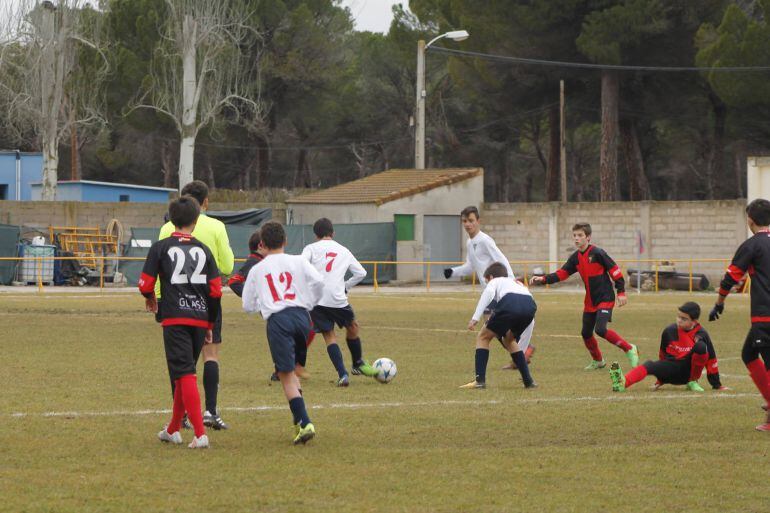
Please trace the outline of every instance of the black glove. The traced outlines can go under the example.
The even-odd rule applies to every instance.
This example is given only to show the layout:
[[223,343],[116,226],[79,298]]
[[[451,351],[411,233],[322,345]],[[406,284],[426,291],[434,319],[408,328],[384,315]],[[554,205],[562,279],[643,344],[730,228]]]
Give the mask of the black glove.
[[724,304],[715,304],[709,314],[709,321],[713,321],[717,320],[724,310]]
[[445,268],[443,271],[444,276],[447,280],[448,279],[452,276],[453,272],[451,268]]

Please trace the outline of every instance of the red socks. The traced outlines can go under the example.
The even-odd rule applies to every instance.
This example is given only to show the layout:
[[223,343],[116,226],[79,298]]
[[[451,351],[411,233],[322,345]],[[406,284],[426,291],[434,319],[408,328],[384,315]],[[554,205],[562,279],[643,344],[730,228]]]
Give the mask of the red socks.
[[167,428],[167,433],[172,434],[180,429],[183,416],[186,410],[189,419],[193,426],[196,438],[202,436],[205,432],[201,411],[201,406],[199,393],[197,385],[197,376],[194,374],[189,374],[178,379],[175,383],[174,403],[172,417],[171,421]]
[[632,385],[641,381],[648,375],[647,369],[643,365],[639,365],[628,372],[625,376],[625,387],[628,388]]
[[[718,364],[717,358],[710,358],[712,359],[708,359],[706,367],[707,373],[709,375],[717,374],[719,373]],[[770,379],[770,371],[768,374],[768,378]]]
[[631,345],[623,339],[617,333],[612,330],[607,329],[606,333],[604,338],[614,345],[626,352],[631,351]]
[[697,381],[701,376],[704,368],[708,360],[708,353],[697,353],[693,352],[691,356],[691,369],[690,374],[689,381]]
[[598,346],[598,342],[596,340],[593,336],[587,339],[584,339],[585,346],[591,355],[594,361],[603,361],[603,356]]
[[770,384],[768,381],[768,373],[762,361],[758,358],[746,364],[746,366],[753,381],[768,405],[770,405]]

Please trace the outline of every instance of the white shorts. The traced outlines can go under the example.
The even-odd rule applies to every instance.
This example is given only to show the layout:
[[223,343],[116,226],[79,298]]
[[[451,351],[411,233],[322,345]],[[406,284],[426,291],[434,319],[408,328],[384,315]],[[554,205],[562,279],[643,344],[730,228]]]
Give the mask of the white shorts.
[[522,334],[517,342],[519,347],[522,351],[526,350],[529,347],[534,328],[535,324],[535,320],[532,321],[522,333]]

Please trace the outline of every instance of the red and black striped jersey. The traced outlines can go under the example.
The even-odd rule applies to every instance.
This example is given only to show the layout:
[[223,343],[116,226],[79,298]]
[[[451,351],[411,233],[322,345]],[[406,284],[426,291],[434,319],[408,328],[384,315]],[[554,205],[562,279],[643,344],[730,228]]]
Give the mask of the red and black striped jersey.
[[252,267],[261,261],[265,257],[258,253],[251,253],[249,256],[243,266],[229,278],[228,283],[229,288],[238,296],[242,297],[244,283],[248,274]]
[[160,281],[162,302],[161,321],[162,326],[177,325],[185,325],[211,329],[221,309],[221,297],[222,293],[221,280],[215,259],[208,247],[190,235],[174,232],[170,237],[157,241],[152,245],[146,258],[139,282],[140,292],[147,298],[153,298],[156,279]]
[[662,333],[659,354],[659,360],[682,360],[688,358],[691,354],[694,346],[698,341],[702,341],[706,345],[708,357],[706,368],[708,381],[714,389],[718,389],[722,387],[718,366],[718,361],[713,343],[707,331],[697,322],[692,330],[687,331],[683,330],[674,323],[665,328]]
[[584,312],[595,312],[600,309],[610,309],[614,307],[615,301],[615,294],[613,290],[613,281],[619,295],[625,295],[625,283],[622,273],[617,265],[605,251],[590,244],[585,251],[575,251],[568,259],[561,269],[545,276],[545,283],[554,283],[565,280],[575,272],[579,273],[584,284],[586,291],[584,302]]
[[719,292],[720,296],[727,296],[734,285],[739,284],[747,272],[751,280],[750,292],[751,298],[751,323],[770,323],[770,231],[759,231],[740,245],[733,258],[721,283]]

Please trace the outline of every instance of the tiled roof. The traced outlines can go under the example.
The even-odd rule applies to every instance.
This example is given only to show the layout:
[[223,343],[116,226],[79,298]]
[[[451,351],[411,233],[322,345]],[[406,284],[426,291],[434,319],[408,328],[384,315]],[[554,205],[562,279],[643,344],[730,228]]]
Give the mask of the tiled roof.
[[438,187],[448,185],[466,180],[482,174],[482,168],[455,168],[453,169],[393,169],[326,189],[314,192],[287,200],[291,204],[338,204],[373,203],[378,205],[429,190]]

